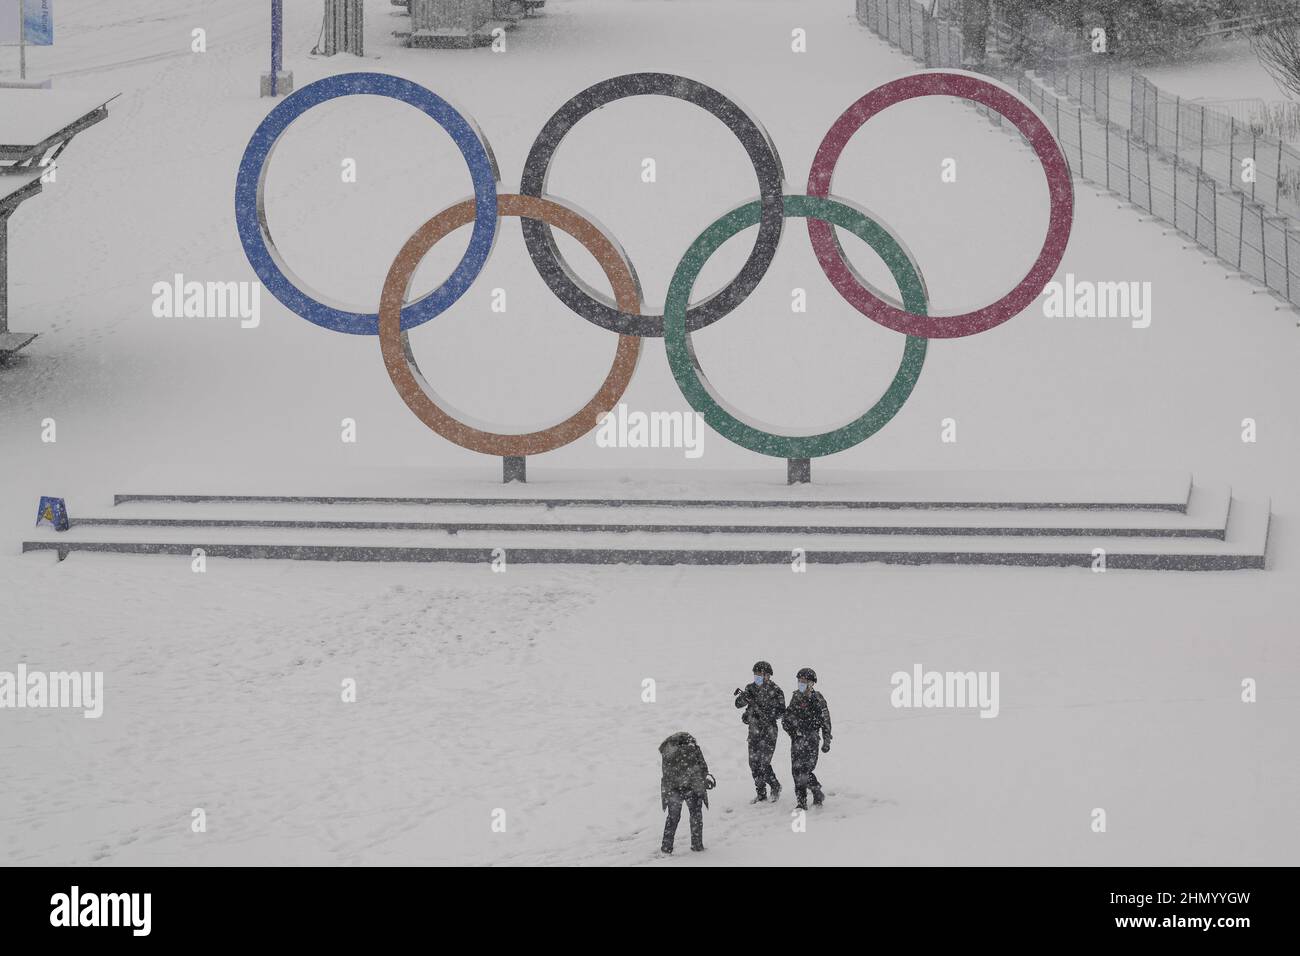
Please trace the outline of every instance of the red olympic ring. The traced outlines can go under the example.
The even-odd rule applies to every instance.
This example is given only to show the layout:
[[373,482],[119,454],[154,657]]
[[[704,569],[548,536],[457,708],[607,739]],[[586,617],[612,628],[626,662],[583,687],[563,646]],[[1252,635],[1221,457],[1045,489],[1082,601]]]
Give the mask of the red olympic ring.
[[829,198],[836,164],[849,139],[866,121],[889,106],[913,98],[930,95],[949,95],[980,103],[1010,121],[1032,146],[1046,174],[1050,198],[1049,224],[1043,246],[1028,273],[1009,293],[984,308],[952,316],[925,316],[897,308],[870,290],[848,263],[831,224],[809,217],[807,227],[816,257],[832,285],[854,308],[879,324],[897,332],[924,338],[958,338],[986,331],[1012,318],[1037,299],[1063,259],[1072,226],[1074,199],[1069,163],[1053,135],[1033,110],[1016,95],[986,79],[970,73],[945,71],[914,74],[882,85],[859,98],[835,122],[822,141],[812,163],[806,194]]

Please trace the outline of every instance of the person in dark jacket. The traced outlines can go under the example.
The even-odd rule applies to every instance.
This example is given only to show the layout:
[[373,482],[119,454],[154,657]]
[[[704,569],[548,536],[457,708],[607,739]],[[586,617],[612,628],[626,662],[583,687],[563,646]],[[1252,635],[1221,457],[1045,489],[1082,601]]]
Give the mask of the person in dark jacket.
[[659,747],[662,760],[661,796],[662,808],[668,810],[661,848],[664,853],[671,855],[683,803],[688,807],[692,851],[703,851],[703,823],[702,808],[708,806],[707,790],[712,788],[712,779],[700,747],[690,733],[678,732],[667,738]]
[[771,786],[771,797],[773,801],[778,799],[781,787],[771,765],[779,735],[778,722],[786,710],[784,693],[772,679],[773,669],[767,661],[758,661],[753,666],[753,681],[734,692],[736,708],[744,708],[742,720],[748,727],[748,760],[756,791],[753,803],[767,801],[767,786]]
[[820,752],[829,753],[832,736],[829,712],[824,696],[815,690],[817,675],[811,668],[802,668],[797,672],[798,690],[792,694],[781,724],[791,737],[791,757],[798,809],[806,809],[807,790],[812,789],[814,805],[820,805],[825,801],[820,782],[814,772],[818,759],[818,736],[821,735]]

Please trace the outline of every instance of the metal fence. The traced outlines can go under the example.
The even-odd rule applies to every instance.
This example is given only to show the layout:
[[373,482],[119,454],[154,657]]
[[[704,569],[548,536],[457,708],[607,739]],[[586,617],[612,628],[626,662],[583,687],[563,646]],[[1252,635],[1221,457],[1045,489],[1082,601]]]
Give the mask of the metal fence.
[[1230,113],[1205,104],[1186,100],[1161,90],[1144,77],[1134,74],[1130,126],[1144,141],[1181,162],[1193,164],[1229,188],[1246,193],[1251,200],[1267,207],[1276,214],[1300,219],[1300,153],[1277,137],[1265,134],[1258,126],[1241,123]]
[[1228,114],[1243,128],[1252,129],[1261,134],[1275,136],[1290,144],[1300,141],[1300,103],[1292,100],[1266,100],[1259,97],[1230,99],[1208,98],[1199,98],[1194,101],[1212,110]]
[[[1128,118],[1127,104],[1117,102],[1114,118],[1112,114],[1112,102],[1117,98],[1112,95],[1112,73],[1108,65],[1085,67],[1041,67],[1033,74],[1051,86],[1056,93],[1080,104],[1094,115],[1100,122],[1109,123],[1114,119],[1124,120]],[[1127,87],[1129,82],[1128,74],[1116,78]]]
[[[1234,269],[1253,278],[1295,306],[1300,304],[1300,234],[1290,216],[1300,214],[1300,157],[1282,142],[1242,126],[1230,115],[1164,93],[1139,74],[1132,74],[1129,109],[1120,108],[1111,83],[1125,80],[1104,67],[1045,69],[1041,76],[1018,72],[997,77],[1035,106],[1062,146],[1074,175],[1106,189],[1175,228]],[[928,5],[912,0],[856,0],[859,21],[930,68],[962,68],[961,33],[956,22],[929,15]],[[1004,125],[1000,115],[976,106],[994,125]],[[1253,182],[1242,179],[1247,157],[1253,161]]]
[[958,4],[951,2],[937,7],[942,13],[951,11],[951,17],[931,15],[931,5],[914,0],[855,0],[858,20],[893,45],[928,65],[961,68],[962,62],[962,45]]
[[858,19],[874,32],[909,55],[927,59],[926,53],[925,28],[926,21],[931,19],[923,6],[913,0],[856,0]]

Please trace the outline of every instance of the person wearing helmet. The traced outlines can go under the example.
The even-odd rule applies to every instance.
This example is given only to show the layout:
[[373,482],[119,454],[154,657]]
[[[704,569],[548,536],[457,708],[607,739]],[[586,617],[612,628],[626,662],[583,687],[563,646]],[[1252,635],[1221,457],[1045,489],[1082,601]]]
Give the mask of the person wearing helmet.
[[661,795],[662,807],[667,813],[661,848],[663,853],[672,854],[676,831],[680,821],[682,804],[686,802],[689,812],[689,823],[692,851],[704,850],[702,808],[708,806],[707,792],[714,784],[700,747],[691,734],[679,731],[665,739],[659,748],[662,760]]
[[822,694],[815,690],[817,675],[811,668],[804,667],[797,672],[798,689],[792,694],[781,724],[791,737],[791,759],[798,809],[806,809],[807,790],[812,789],[814,805],[821,806],[825,800],[820,782],[814,772],[818,759],[818,736],[821,735],[821,753],[829,752],[832,735],[828,706]]
[[767,801],[767,786],[771,787],[771,800],[778,800],[781,787],[771,765],[779,735],[778,721],[785,712],[785,694],[772,679],[773,669],[767,661],[758,661],[752,666],[753,678],[743,689],[737,688],[734,693],[736,707],[744,709],[740,719],[748,726],[748,760],[757,795],[751,803]]

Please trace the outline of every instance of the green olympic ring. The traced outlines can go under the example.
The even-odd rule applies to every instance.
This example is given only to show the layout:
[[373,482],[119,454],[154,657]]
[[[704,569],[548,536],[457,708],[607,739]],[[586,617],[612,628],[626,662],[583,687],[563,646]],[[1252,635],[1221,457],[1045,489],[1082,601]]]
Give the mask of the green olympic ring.
[[[783,436],[743,421],[713,389],[697,359],[686,324],[686,314],[694,282],[712,254],[731,237],[760,221],[762,201],[753,201],[728,213],[706,228],[685,252],[670,283],[664,310],[664,336],[669,364],[683,396],[713,429],[738,445],[762,454],[791,459],[819,457],[846,450],[876,433],[895,416],[912,392],[923,365],[928,340],[908,334],[900,366],[887,390],[865,414],[840,427],[820,434],[804,436]],[[885,262],[898,285],[905,309],[918,315],[927,315],[927,296],[918,271],[899,241],[866,214],[835,199],[809,196],[783,196],[785,218],[818,219],[843,228],[865,241]]]

